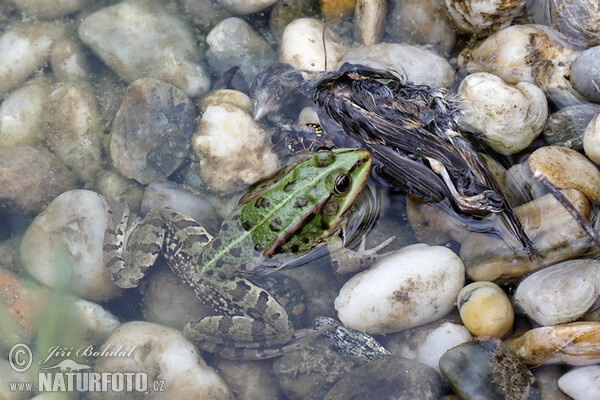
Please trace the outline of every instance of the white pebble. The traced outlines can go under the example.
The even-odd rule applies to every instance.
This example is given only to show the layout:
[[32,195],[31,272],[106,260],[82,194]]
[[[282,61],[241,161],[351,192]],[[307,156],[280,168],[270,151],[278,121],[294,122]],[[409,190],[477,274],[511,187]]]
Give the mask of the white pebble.
[[568,372],[558,379],[558,386],[562,391],[576,400],[583,400],[600,399],[600,379],[597,378],[600,376],[600,365],[592,365],[590,366],[576,368]]
[[347,327],[373,334],[385,334],[421,325],[438,319],[452,310],[458,293],[464,285],[465,275],[464,265],[458,256],[447,248],[439,246],[430,246],[423,244],[415,244],[404,248],[380,260],[369,269],[354,276],[344,285],[335,301],[335,306],[339,318]]
[[532,83],[521,82],[514,85],[508,84],[498,77],[488,73],[476,73],[467,76],[460,84],[458,92],[464,100],[463,115],[460,122],[464,128],[470,131],[481,135],[490,146],[499,153],[507,155],[516,153],[526,148],[541,132],[548,115],[547,100],[542,90]]
[[472,335],[464,326],[448,322],[442,325],[430,333],[426,338],[424,342],[418,350],[417,357],[417,361],[425,364],[439,371],[439,360],[444,353],[451,348],[461,344],[471,339]]
[[272,5],[278,1],[276,0],[217,0],[222,7],[231,12],[239,15],[243,15],[252,14],[262,10]]
[[596,164],[600,165],[600,119],[598,113],[588,124],[584,133],[583,144],[584,150],[586,155]]

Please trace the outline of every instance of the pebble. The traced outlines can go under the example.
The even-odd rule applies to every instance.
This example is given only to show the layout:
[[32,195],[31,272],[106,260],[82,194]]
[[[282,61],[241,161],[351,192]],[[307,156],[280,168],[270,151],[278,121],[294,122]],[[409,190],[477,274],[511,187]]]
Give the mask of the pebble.
[[19,251],[21,236],[13,236],[8,239],[0,241],[0,269],[8,270],[14,272],[18,271],[19,259]]
[[7,27],[0,37],[0,54],[2,54],[0,61],[0,95],[20,87],[27,78],[44,64],[48,58],[50,48],[57,34],[57,28],[48,24],[40,23],[32,24],[17,24]]
[[357,0],[320,0],[321,10],[323,14],[327,20],[331,20],[342,17],[351,16],[355,10],[355,7],[357,3]]
[[490,336],[498,338],[502,338],[510,332],[512,328],[514,320],[514,313],[513,308],[509,299],[505,292],[497,285],[491,282],[483,281],[478,282],[474,282],[464,287],[459,293],[456,300],[461,319],[465,327],[475,336]]
[[514,301],[517,307],[521,308],[528,316],[542,326],[554,325],[574,321],[583,315],[594,305],[600,294],[600,261],[594,260],[569,260],[533,273],[520,282],[514,294]]
[[543,400],[571,400],[571,397],[567,396],[559,389],[557,381],[564,372],[564,368],[562,366],[554,365],[545,365],[536,368],[534,374],[535,381],[539,391],[539,397]]
[[381,42],[385,25],[387,8],[385,0],[357,0],[354,21],[354,36],[355,40],[363,45],[371,45]]
[[554,28],[565,36],[569,42],[577,46],[584,47],[596,46],[600,45],[600,14],[600,7],[595,0],[554,0],[549,2],[550,7],[549,11],[552,18],[552,24]]
[[42,126],[45,140],[49,149],[59,157],[77,176],[83,182],[90,182],[102,168],[103,162],[101,151],[101,141],[102,133],[94,94],[88,84],[64,83],[58,85],[49,95],[44,106]]
[[570,80],[575,90],[588,100],[596,102],[600,102],[600,46],[596,46],[585,51],[578,55],[570,69]]
[[0,105],[0,146],[7,146],[17,144],[33,145],[38,144],[42,141],[41,126],[41,119],[44,104],[50,91],[50,81],[44,78],[36,78],[29,81],[19,88],[10,93],[3,101]]
[[464,99],[464,105],[460,123],[465,130],[478,134],[490,147],[501,154],[507,155],[517,153],[529,146],[532,141],[540,134],[548,116],[547,100],[542,90],[532,83],[522,82],[515,85],[508,84],[498,77],[487,73],[475,73],[467,76],[461,83],[458,90],[459,95]]
[[[132,321],[122,325],[99,347],[104,348],[110,344],[115,348],[122,346],[123,351],[132,351],[132,357],[99,357],[94,368],[94,372],[101,373],[110,373],[128,371],[147,373],[149,384],[157,379],[164,381],[164,391],[161,396],[182,400],[203,398],[217,400],[234,398],[225,383],[203,360],[194,346],[184,338],[182,333],[174,329],[143,321]],[[102,392],[90,392],[90,399],[118,399],[123,397],[123,392],[106,391]]]
[[451,87],[455,80],[455,71],[446,60],[430,50],[420,47],[399,43],[381,43],[370,46],[359,46],[348,51],[341,59],[338,64],[338,69],[344,63],[359,64],[377,69],[390,70],[405,74],[408,80],[416,84],[423,84],[432,86]]
[[461,1],[453,0],[444,0],[445,9],[448,13],[458,30],[464,33],[473,33],[479,36],[486,36],[493,32],[510,25],[513,20],[516,16],[520,15],[527,2],[526,0],[516,0],[508,2],[501,0],[494,0],[483,3],[479,0],[465,0]]
[[506,345],[526,364],[535,366],[545,364],[549,364],[588,365],[600,362],[600,355],[597,350],[600,339],[600,322],[574,322],[550,327],[543,327],[532,329],[517,337],[511,337],[505,341]]
[[132,212],[139,212],[144,192],[144,187],[135,180],[127,179],[114,169],[105,169],[96,175],[92,186],[94,190],[109,200],[115,203],[127,203]]
[[472,339],[472,335],[464,326],[449,322],[445,322],[426,336],[425,341],[418,347],[416,360],[433,368],[439,372],[439,361],[443,354],[450,349]]
[[248,362],[240,362],[221,358],[217,358],[210,364],[227,384],[236,399],[253,400],[277,400],[283,398],[281,390],[278,386],[271,371],[272,363],[268,360]]
[[339,318],[345,326],[372,334],[384,334],[398,331],[431,322],[447,314],[452,310],[457,294],[464,285],[464,266],[459,257],[446,247],[415,244],[399,250],[379,260],[369,269],[355,275],[345,283],[334,303]]
[[251,100],[243,93],[231,90],[219,90],[204,98],[200,106],[202,116],[199,121],[197,130],[192,139],[192,144],[194,151],[200,162],[202,180],[210,189],[219,193],[230,193],[241,189],[242,185],[253,183],[260,178],[276,171],[278,166],[278,159],[275,153],[271,151],[270,141],[263,126],[253,120]]
[[234,66],[238,66],[248,85],[253,81],[257,74],[264,66],[277,60],[277,56],[268,43],[257,34],[254,31],[250,25],[240,18],[231,17],[223,20],[216,25],[208,34],[206,40],[210,50],[207,54],[209,64],[216,70],[225,70]]
[[510,350],[501,340],[491,337],[481,337],[450,349],[441,357],[439,365],[442,376],[446,379],[452,388],[462,399],[479,400],[497,399],[516,400],[528,399],[533,393],[534,377],[528,369]]
[[90,73],[88,63],[80,44],[71,40],[65,39],[59,39],[53,45],[50,54],[50,62],[55,80],[61,82],[87,82]]
[[0,209],[19,214],[27,214],[34,215],[41,211],[50,201],[60,194],[75,187],[76,178],[70,170],[57,157],[43,149],[22,145],[0,147]]
[[558,105],[562,106],[571,105],[579,102],[581,97],[573,88],[568,78],[571,66],[579,51],[573,49],[557,32],[546,26],[528,24],[510,26],[494,33],[473,48],[469,48],[458,56],[458,68],[466,68],[469,73],[482,72],[487,72],[498,76],[508,83],[515,84],[521,82],[535,83]]
[[600,112],[600,105],[585,104],[568,106],[550,114],[543,131],[543,138],[551,145],[555,145],[570,148],[579,152],[582,152],[584,148],[583,143],[583,139],[586,128],[593,117]]
[[195,127],[194,120],[197,116],[194,105],[184,92],[169,84],[159,80],[150,78],[144,78],[135,81],[128,87],[122,104],[113,121],[110,149],[113,166],[127,178],[134,179],[142,184],[164,180],[182,165],[189,155],[190,143]]
[[280,0],[275,4],[271,10],[269,21],[270,30],[273,36],[279,40],[281,39],[285,27],[291,22],[296,19],[307,17],[316,17],[320,12],[320,8],[318,0]]
[[48,287],[57,288],[67,288],[71,293],[93,301],[106,301],[122,292],[106,275],[103,258],[103,241],[108,218],[105,200],[97,193],[86,190],[73,190],[64,193],[57,197],[35,218],[26,231],[21,244],[21,257],[25,268],[34,278]]
[[397,43],[405,43],[415,45],[431,46],[437,51],[443,54],[449,53],[453,48],[456,42],[457,34],[452,24],[444,12],[443,0],[435,0],[424,2],[417,0],[407,0],[399,2],[390,2],[385,29],[385,36],[388,42]]
[[558,385],[561,390],[576,400],[583,400],[596,399],[600,398],[600,383],[598,380],[598,376],[600,376],[600,365],[592,365],[589,366],[572,369],[561,377],[558,381]]
[[52,2],[48,2],[44,0],[10,0],[9,2],[14,4],[14,6],[26,16],[30,18],[49,19],[60,17],[73,13],[80,10],[85,5],[86,1],[84,0],[57,0]]
[[244,15],[256,13],[272,5],[278,1],[276,0],[218,0],[219,4],[224,8],[232,13],[240,15]]
[[408,360],[401,357],[391,355],[378,358],[352,371],[334,385],[325,396],[324,400],[343,400],[352,398],[369,399],[395,399],[402,400],[423,399],[438,400],[443,392],[443,385],[439,375],[433,368],[412,360]]
[[[322,38],[325,25],[324,23],[314,18],[299,18],[288,24],[283,33],[279,51],[279,60],[290,65],[299,70],[319,72],[317,71],[325,71],[325,55]],[[343,55],[347,50],[342,43],[341,39],[330,30],[326,30],[325,45],[327,49],[327,70],[330,71],[336,70],[336,66]]]
[[206,92],[210,86],[210,81],[202,66],[198,64],[200,57],[193,35],[180,19],[166,13],[159,7],[136,3],[123,2],[116,5],[101,9],[87,16],[79,26],[78,30],[81,41],[88,46],[120,77],[130,83],[137,79],[147,77],[159,79],[178,87],[189,96],[196,97]]
[[597,113],[591,120],[586,128],[585,133],[584,131],[583,145],[586,155],[593,161],[597,164],[600,164],[600,119]]

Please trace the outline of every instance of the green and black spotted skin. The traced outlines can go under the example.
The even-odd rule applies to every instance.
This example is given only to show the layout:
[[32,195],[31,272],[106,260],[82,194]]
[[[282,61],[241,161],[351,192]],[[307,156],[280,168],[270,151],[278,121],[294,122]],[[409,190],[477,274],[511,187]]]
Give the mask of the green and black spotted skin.
[[271,295],[251,281],[252,273],[277,265],[292,257],[304,254],[334,234],[345,219],[368,181],[371,165],[371,157],[366,151],[358,149],[338,149],[330,151],[320,151],[306,159],[287,166],[271,177],[259,183],[244,196],[214,239],[193,219],[177,211],[164,208],[153,209],[132,233],[127,243],[127,252],[123,251],[122,237],[128,215],[123,215],[117,227],[109,227],[105,239],[105,259],[109,276],[121,287],[135,287],[161,252],[174,272],[193,287],[198,297],[220,314],[188,324],[184,330],[187,337],[195,341],[201,349],[212,352],[220,352],[229,346],[241,350],[233,358],[245,358],[241,349],[266,347],[283,344],[291,340],[294,330],[285,310]]

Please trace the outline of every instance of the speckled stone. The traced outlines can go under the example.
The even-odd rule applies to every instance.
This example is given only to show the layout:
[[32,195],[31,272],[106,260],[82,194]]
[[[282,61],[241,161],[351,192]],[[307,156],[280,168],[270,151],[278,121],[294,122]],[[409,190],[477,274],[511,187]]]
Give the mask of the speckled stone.
[[578,56],[573,63],[570,70],[570,80],[573,86],[582,96],[591,101],[600,102],[600,46],[596,46],[585,51]]
[[155,79],[145,78],[133,82],[127,90],[122,104],[113,121],[111,148],[113,166],[127,178],[134,179],[143,184],[164,180],[180,166],[188,155],[195,126],[196,111],[194,105],[182,91],[171,85]]
[[600,105],[586,104],[582,104],[565,107],[549,115],[548,119],[544,128],[543,133],[544,139],[551,145],[563,146],[581,152],[583,149],[583,138],[585,130],[590,121],[596,114],[600,113]]

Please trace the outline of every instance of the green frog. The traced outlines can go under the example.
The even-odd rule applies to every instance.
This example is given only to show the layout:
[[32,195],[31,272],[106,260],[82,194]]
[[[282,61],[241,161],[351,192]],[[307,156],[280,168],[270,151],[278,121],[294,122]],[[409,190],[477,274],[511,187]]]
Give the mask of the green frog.
[[309,158],[290,164],[271,177],[253,187],[242,199],[222,225],[214,239],[195,220],[180,212],[166,208],[156,208],[150,211],[125,242],[128,214],[126,207],[115,214],[105,236],[104,246],[105,262],[109,277],[123,288],[136,287],[161,253],[174,273],[192,287],[199,299],[214,309],[219,315],[205,317],[184,327],[184,334],[204,350],[236,359],[265,358],[279,355],[278,351],[268,352],[260,349],[281,349],[297,336],[284,308],[273,296],[252,281],[252,274],[277,269],[288,261],[306,253],[338,232],[366,184],[372,163],[369,153],[359,149],[338,149],[314,153]]

